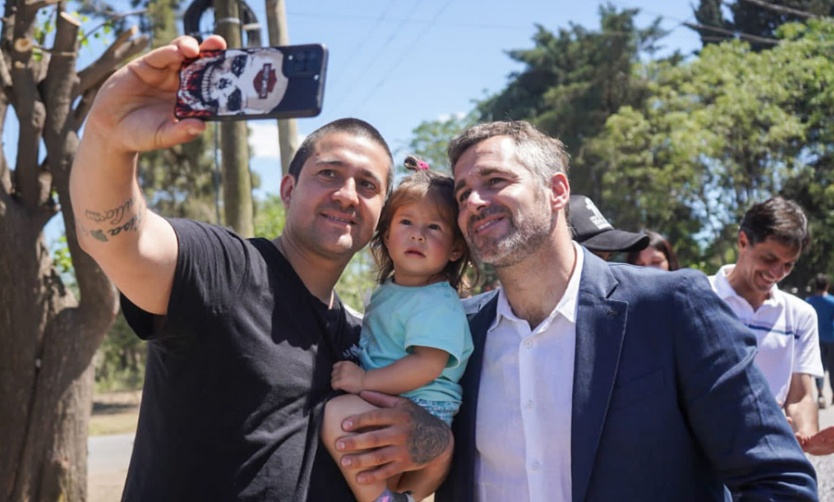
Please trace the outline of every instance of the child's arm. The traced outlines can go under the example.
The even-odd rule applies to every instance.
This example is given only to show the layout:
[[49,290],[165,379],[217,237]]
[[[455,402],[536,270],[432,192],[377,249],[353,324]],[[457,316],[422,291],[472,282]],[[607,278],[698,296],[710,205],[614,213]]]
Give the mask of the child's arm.
[[370,390],[392,394],[400,394],[417,389],[431,382],[439,376],[448,363],[449,355],[445,350],[420,346],[413,346],[413,352],[385,367],[372,370],[364,370],[352,362],[342,361],[334,364],[331,383],[333,388],[352,393],[357,393],[364,390]]

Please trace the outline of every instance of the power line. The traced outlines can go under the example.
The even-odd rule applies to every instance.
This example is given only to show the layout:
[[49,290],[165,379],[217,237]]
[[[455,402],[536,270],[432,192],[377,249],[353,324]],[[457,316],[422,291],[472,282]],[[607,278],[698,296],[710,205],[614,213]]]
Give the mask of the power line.
[[[506,30],[530,30],[530,24],[514,24],[471,22],[440,22],[436,25],[445,27],[462,28],[505,29]],[[340,21],[347,20],[369,20],[374,21],[381,20],[381,16],[373,16],[357,14],[352,15],[305,12],[300,12],[291,10],[287,12],[294,17],[306,17],[320,19],[335,19]],[[383,20],[391,23],[410,24],[426,24],[425,20],[416,20],[409,17],[403,18],[389,17]]]
[[740,0],[758,6],[762,8],[774,11],[779,13],[788,14],[807,19],[819,17],[817,15],[804,11],[783,6],[776,5],[762,0]]
[[768,44],[774,45],[778,45],[780,41],[776,39],[762,37],[725,29],[713,26],[694,23],[685,22],[684,25],[695,30],[705,30],[725,34],[734,37],[738,36],[741,40],[747,40],[752,42]]
[[[742,40],[764,44],[777,45],[779,40],[727,29],[712,25],[706,25],[685,20],[681,20],[667,15],[642,9],[638,7],[624,7],[621,2],[617,2],[621,8],[637,9],[648,14],[654,15],[663,19],[679,22],[681,25],[697,31],[709,31],[724,34],[734,38],[737,37]],[[771,4],[762,0],[738,0],[755,4],[763,8],[769,8],[773,10],[780,9],[785,9],[795,15],[804,15],[807,17],[813,17],[813,14]],[[713,39],[718,37],[708,37],[709,40]],[[597,0],[600,5],[602,0]],[[606,0],[611,3],[614,0]],[[722,1],[721,4],[727,4]]]
[[[364,36],[358,46],[349,54],[347,56],[356,62],[359,58],[359,54],[361,54],[366,45],[372,37],[370,35],[374,33],[384,20],[395,4],[397,0],[390,0],[390,1],[384,10],[377,16],[373,20],[375,21],[372,27],[366,31]],[[371,63],[367,64],[359,73],[359,76],[351,80],[349,85],[345,86],[345,89],[352,89],[358,79],[362,77],[366,69],[372,65],[378,55],[379,51],[376,52],[378,53],[371,58]],[[350,69],[358,70],[358,65],[351,65]],[[362,17],[362,19],[369,19],[366,17]]]
[[[384,73],[382,78],[370,91],[355,109],[361,108],[373,95],[376,91],[382,87],[385,82],[395,71],[402,63],[408,55],[426,35],[430,29],[423,30],[419,36],[412,39],[412,43],[401,53],[402,55],[397,59],[395,64]],[[430,28],[434,26],[437,19],[450,7],[454,0],[449,0],[441,9],[437,11],[428,24]]]
[[[349,85],[345,86],[347,90],[346,96],[350,96],[354,95],[354,90],[359,80],[367,77],[367,71],[374,65],[381,55],[397,37],[403,33],[403,28],[412,18],[422,2],[412,3],[413,7],[408,14],[396,27],[385,42],[379,44],[378,49],[371,58],[370,62],[366,64],[357,77],[353,79]],[[390,5],[394,5],[393,1]]]

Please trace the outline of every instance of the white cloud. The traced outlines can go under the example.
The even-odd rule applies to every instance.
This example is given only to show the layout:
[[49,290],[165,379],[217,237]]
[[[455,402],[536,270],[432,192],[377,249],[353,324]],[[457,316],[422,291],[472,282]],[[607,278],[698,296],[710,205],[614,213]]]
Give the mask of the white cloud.
[[278,132],[277,122],[269,120],[264,120],[260,121],[253,121],[249,123],[250,132],[249,143],[252,148],[252,156],[257,157],[275,159],[280,159],[280,154]]
[[448,121],[453,118],[459,120],[466,116],[466,112],[456,112],[451,114],[445,113],[439,115],[437,120],[443,122]]

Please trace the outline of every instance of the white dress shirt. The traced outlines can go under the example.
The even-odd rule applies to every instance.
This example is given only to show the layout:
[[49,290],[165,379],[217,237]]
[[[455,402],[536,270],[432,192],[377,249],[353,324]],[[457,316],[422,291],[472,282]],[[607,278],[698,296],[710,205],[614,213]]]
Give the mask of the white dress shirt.
[[571,433],[572,399],[576,336],[577,300],[583,260],[583,250],[573,242],[577,257],[576,264],[565,293],[549,316],[540,325],[532,328],[513,313],[503,290],[499,290],[496,319],[487,332],[480,385],[476,425],[476,471],[477,499],[482,502],[529,501],[567,501],[571,499]]

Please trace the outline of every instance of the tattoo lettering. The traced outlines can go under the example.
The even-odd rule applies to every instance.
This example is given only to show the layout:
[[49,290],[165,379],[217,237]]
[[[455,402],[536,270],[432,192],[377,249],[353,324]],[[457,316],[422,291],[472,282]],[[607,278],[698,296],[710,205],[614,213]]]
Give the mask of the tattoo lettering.
[[123,225],[107,230],[107,234],[114,237],[123,231],[127,232],[128,231],[134,230],[134,231],[138,230],[141,223],[141,213],[137,213],[129,220]]
[[140,199],[136,213],[127,221],[121,224],[127,213],[133,206],[133,199],[130,199],[121,207],[105,212],[104,214],[88,210],[84,212],[87,218],[98,223],[105,222],[119,225],[113,228],[107,229],[99,229],[89,230],[78,223],[75,225],[82,230],[84,235],[88,235],[101,242],[107,242],[112,238],[123,232],[132,231],[138,231],[141,225],[146,207]]
[[412,421],[412,428],[409,438],[408,448],[412,461],[418,464],[425,464],[437,458],[448,446],[450,433],[447,425],[439,419],[431,415],[415,404],[409,411]]
[[108,222],[114,225],[119,224],[127,213],[129,212],[133,205],[133,199],[131,198],[126,201],[123,205],[113,209],[108,210],[103,213],[89,210],[85,210],[85,215],[88,219],[98,223]]

